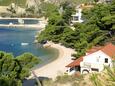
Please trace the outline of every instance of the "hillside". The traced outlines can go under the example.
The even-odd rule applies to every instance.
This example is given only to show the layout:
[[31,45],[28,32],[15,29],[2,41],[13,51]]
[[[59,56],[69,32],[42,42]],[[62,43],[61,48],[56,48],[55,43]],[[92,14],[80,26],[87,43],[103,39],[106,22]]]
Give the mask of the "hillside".
[[24,6],[26,2],[27,1],[31,1],[29,2],[36,1],[34,2],[43,1],[53,3],[58,4],[62,2],[69,1],[75,4],[79,4],[89,2],[95,1],[93,0],[0,0],[0,6],[6,6],[12,3],[16,3],[20,6]]
[[99,73],[95,73],[97,72],[91,74],[81,75],[77,73],[77,74],[72,76],[64,75],[58,76],[55,81],[50,80],[48,81],[44,81],[43,85],[46,86],[115,86],[115,70],[113,67],[112,69],[106,68],[103,72]]
[[93,2],[95,0],[43,0],[45,1],[57,4],[67,1],[68,1],[74,4],[80,4],[89,2]]
[[58,9],[59,8],[52,4],[50,5],[46,5],[48,6],[47,9],[45,7],[44,13],[49,19],[48,25],[47,26],[45,30],[41,32],[38,37],[38,41],[47,40],[48,40],[52,41],[56,43],[60,43],[65,46],[68,47],[73,48],[77,51],[77,55],[73,55],[77,58],[85,54],[86,51],[93,46],[98,45],[103,45],[108,42],[112,42],[115,41],[115,17],[113,8],[114,10],[115,8],[115,3],[114,1],[110,4],[97,4],[91,9],[84,9],[83,12],[84,23],[77,23],[72,26],[76,29],[73,30],[69,27],[71,18],[71,16],[73,13],[75,8],[71,5],[72,4],[67,2],[61,5],[62,7],[63,5],[63,11],[61,15],[59,14]]
[[24,6],[26,2],[26,0],[0,0],[0,6],[7,6],[11,4],[12,3],[16,3],[20,6]]

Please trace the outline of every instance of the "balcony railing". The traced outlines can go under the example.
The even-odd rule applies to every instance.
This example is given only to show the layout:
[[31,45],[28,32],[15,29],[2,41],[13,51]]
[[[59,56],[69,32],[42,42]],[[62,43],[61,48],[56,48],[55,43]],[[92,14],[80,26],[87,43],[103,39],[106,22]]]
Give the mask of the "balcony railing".
[[80,66],[86,68],[91,68],[91,63],[85,62],[81,62]]
[[103,64],[95,63],[82,62],[80,64],[81,67],[86,68],[99,68],[103,66]]

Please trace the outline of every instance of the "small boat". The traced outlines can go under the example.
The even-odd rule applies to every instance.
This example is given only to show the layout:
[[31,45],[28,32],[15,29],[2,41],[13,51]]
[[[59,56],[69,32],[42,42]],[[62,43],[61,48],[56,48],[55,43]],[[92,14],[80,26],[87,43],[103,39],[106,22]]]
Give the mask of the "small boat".
[[29,43],[21,43],[22,46],[27,45],[29,45]]
[[39,36],[35,35],[35,39],[36,38]]
[[43,47],[46,48],[51,47],[51,44],[44,44]]
[[38,43],[38,40],[34,40],[34,43]]
[[13,25],[12,21],[11,23],[10,21],[9,25]]

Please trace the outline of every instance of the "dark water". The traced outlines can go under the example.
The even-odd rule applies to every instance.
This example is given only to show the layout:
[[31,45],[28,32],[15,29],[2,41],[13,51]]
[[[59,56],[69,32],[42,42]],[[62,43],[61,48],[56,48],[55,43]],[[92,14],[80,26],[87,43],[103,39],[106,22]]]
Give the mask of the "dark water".
[[[11,23],[14,24],[19,24],[19,23],[18,19],[0,19],[0,24],[6,24],[7,25]],[[26,24],[36,24],[40,21],[33,19],[23,19],[25,25]]]
[[[17,56],[24,53],[25,52],[30,52],[42,59],[42,62],[46,63],[46,62],[50,61],[56,57],[58,52],[56,49],[46,49],[37,44],[34,44],[33,42],[35,39],[35,34],[37,34],[37,30],[33,29],[23,28],[0,28],[0,51],[10,52],[14,54],[16,56]],[[20,43],[28,43],[28,45],[23,45]]]

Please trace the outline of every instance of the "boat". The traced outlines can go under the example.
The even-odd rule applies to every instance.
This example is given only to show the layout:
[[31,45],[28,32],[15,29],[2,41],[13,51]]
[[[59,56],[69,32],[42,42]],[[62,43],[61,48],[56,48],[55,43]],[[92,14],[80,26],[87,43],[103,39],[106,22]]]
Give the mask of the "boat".
[[33,44],[34,43],[38,43],[38,40],[34,40]]
[[44,44],[43,47],[46,48],[51,47],[51,44]]
[[42,45],[44,46],[42,47],[46,48],[51,47],[52,43],[50,42],[48,42]]
[[22,46],[27,45],[29,45],[29,43],[21,43]]
[[9,25],[13,25],[12,21],[11,23],[10,21]]
[[36,38],[39,36],[35,35],[35,39]]

